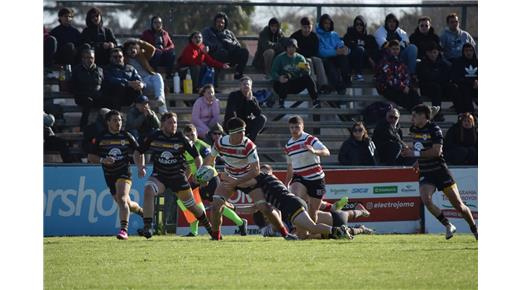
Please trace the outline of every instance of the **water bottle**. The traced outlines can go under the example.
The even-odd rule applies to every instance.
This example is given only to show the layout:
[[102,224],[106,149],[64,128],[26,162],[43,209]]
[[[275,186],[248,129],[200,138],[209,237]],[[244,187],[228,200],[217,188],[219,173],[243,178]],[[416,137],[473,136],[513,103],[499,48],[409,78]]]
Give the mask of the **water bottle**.
[[72,71],[71,66],[72,65],[69,64],[65,65],[65,80],[70,80],[72,75]]
[[65,81],[66,77],[65,71],[63,67],[61,66],[60,65],[59,72],[59,80],[61,81]]
[[180,78],[178,72],[175,72],[173,79],[173,86],[174,94],[180,94],[181,89],[180,88]]
[[184,94],[193,94],[193,90],[192,81],[190,73],[190,70],[188,69],[185,80],[184,80],[183,84],[183,88]]

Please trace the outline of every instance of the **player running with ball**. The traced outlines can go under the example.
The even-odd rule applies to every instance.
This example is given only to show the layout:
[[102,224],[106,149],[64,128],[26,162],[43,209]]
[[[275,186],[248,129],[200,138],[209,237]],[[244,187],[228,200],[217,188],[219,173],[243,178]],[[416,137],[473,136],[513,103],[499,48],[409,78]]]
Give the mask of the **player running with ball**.
[[436,217],[446,228],[446,239],[450,239],[456,231],[455,226],[449,222],[442,212],[432,201],[432,196],[437,190],[442,191],[456,210],[464,217],[476,239],[478,240],[478,231],[470,209],[462,201],[456,184],[448,168],[444,159],[442,150],[443,140],[442,132],[439,126],[429,120],[432,113],[430,107],[421,104],[416,106],[412,110],[412,126],[410,129],[410,134],[413,139],[413,149],[405,147],[401,154],[404,157],[417,157],[420,176],[419,180],[421,197],[423,202],[432,215]]

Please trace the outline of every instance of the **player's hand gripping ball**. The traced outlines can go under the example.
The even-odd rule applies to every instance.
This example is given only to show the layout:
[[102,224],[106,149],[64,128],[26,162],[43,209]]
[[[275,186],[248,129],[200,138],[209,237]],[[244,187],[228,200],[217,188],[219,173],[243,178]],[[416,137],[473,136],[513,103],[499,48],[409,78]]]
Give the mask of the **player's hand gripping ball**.
[[205,165],[200,167],[197,171],[195,176],[198,183],[203,184],[207,183],[208,182],[214,177],[218,175],[218,173],[214,167],[207,165]]

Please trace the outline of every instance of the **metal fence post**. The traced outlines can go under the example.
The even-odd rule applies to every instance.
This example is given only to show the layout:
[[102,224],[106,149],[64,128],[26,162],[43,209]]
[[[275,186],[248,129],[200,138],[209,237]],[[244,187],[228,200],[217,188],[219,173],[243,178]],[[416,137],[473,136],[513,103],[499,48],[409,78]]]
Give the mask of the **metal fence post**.
[[461,29],[466,30],[467,18],[467,6],[462,6],[461,21],[461,25],[460,23]]
[[322,10],[322,6],[320,5],[318,5],[316,6],[317,10],[317,17],[315,21],[316,23],[316,27],[318,26],[318,22],[321,16]]

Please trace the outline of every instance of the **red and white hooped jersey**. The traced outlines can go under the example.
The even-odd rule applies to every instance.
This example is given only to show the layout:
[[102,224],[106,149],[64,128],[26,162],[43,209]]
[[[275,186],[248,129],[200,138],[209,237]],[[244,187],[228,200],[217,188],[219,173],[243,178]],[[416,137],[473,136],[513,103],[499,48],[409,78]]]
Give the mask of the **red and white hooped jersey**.
[[225,172],[234,177],[238,178],[248,173],[251,168],[251,163],[259,162],[259,158],[257,153],[256,146],[249,138],[245,137],[244,138],[242,143],[238,145],[232,145],[229,141],[229,134],[220,138],[212,147],[211,155],[215,157],[220,156],[223,160],[225,164]]
[[319,150],[326,148],[319,139],[307,133],[303,132],[301,136],[296,140],[291,137],[285,146],[284,150],[287,155],[287,163],[292,164],[293,174],[298,175],[307,180],[314,180],[323,179],[325,175],[320,164],[320,157],[310,152],[306,147],[306,145],[311,145],[314,149]]

